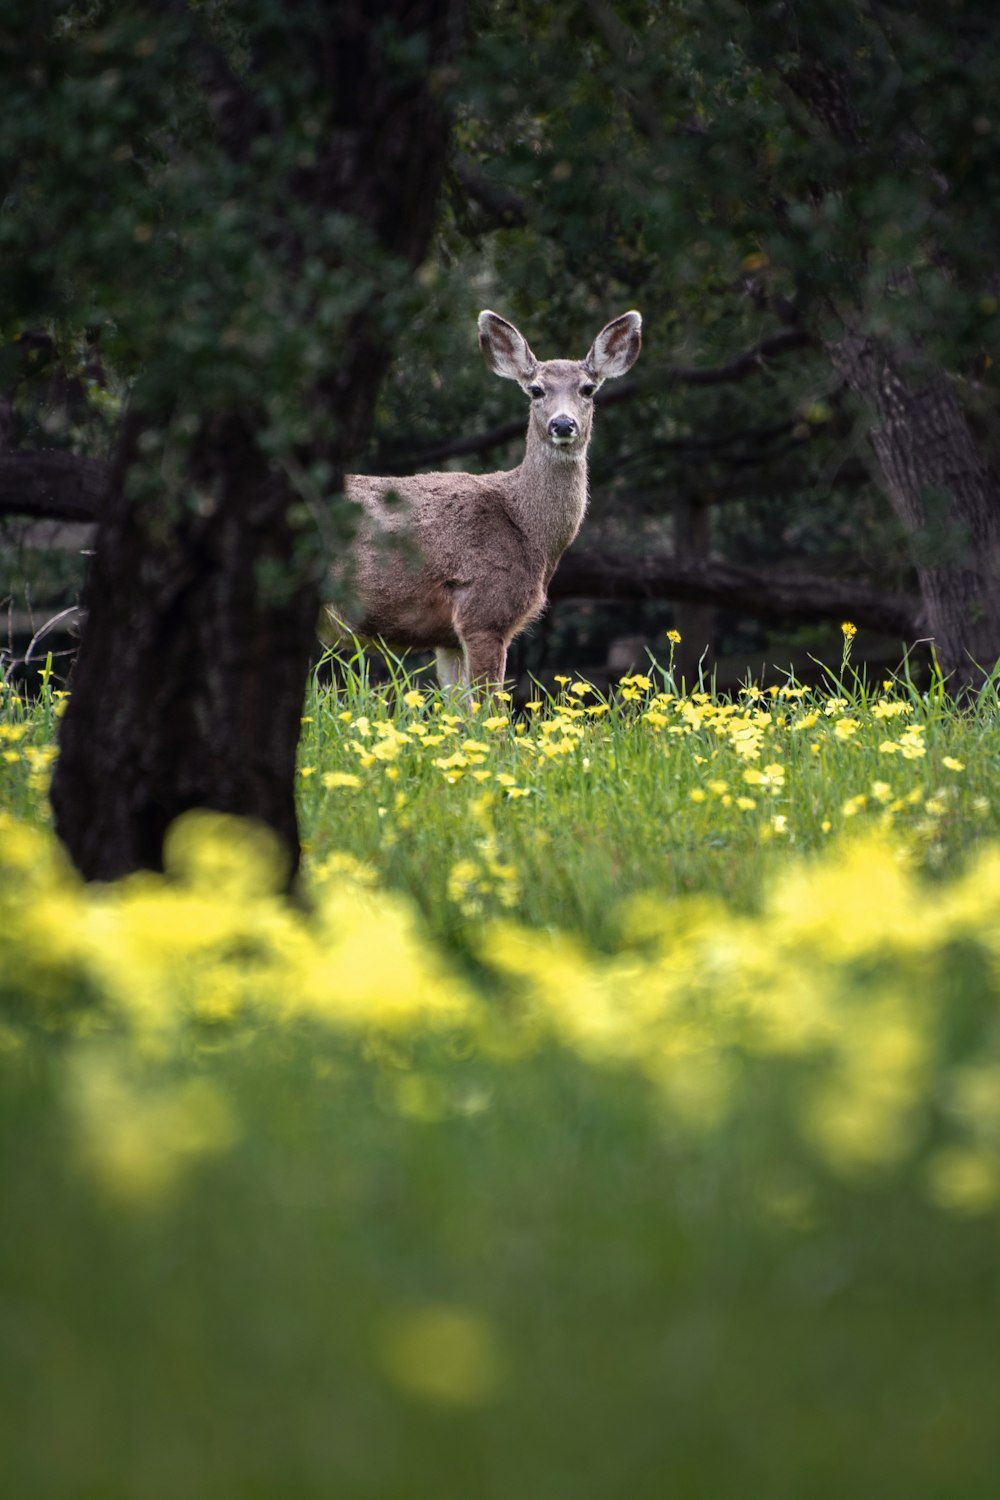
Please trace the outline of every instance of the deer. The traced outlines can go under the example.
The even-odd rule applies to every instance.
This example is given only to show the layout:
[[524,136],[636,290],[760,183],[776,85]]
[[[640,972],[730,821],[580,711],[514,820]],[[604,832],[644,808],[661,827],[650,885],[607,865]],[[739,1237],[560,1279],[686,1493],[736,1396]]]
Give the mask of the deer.
[[350,587],[360,609],[353,624],[332,603],[322,606],[317,634],[329,648],[353,636],[399,648],[433,649],[441,687],[492,692],[503,688],[510,642],[544,611],[549,584],[561,557],[579,533],[588,503],[587,449],[591,438],[595,394],[605,380],[623,376],[634,364],[641,349],[641,316],[633,310],[605,324],[583,360],[558,359],[539,362],[515,325],[487,309],[478,318],[479,342],[488,367],[499,377],[516,381],[531,401],[524,457],[515,469],[486,474],[441,471],[400,478],[348,475],[344,492],[362,511],[349,551]]

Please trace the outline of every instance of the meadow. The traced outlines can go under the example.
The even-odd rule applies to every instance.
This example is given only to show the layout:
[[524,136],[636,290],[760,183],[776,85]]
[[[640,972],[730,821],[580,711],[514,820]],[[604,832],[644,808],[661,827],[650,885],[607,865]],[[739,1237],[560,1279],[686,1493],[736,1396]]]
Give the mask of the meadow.
[[845,626],[843,657],[818,689],[789,682],[728,697],[675,682],[670,651],[604,696],[571,674],[519,707],[503,694],[469,704],[397,664],[389,684],[373,686],[360,659],[305,701],[299,775],[305,855],[299,899],[284,899],[281,860],[265,830],[194,812],[171,830],[165,873],[87,889],[68,868],[50,831],[46,797],[62,695],[46,680],[36,701],[0,688],[0,1471],[5,1496],[185,1500],[680,1497],[987,1497],[1000,1483],[1000,1353],[1000,808],[995,684],[964,708],[905,673],[874,681],[851,667],[852,629]]

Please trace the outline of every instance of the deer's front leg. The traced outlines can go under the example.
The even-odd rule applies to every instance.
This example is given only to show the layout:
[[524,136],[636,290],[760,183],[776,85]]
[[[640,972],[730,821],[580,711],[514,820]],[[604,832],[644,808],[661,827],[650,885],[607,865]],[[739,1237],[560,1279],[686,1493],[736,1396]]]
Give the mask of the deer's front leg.
[[436,648],[437,675],[442,690],[459,686],[463,683],[465,666],[464,655],[460,649],[446,648]]
[[465,658],[465,678],[469,686],[487,688],[502,688],[505,676],[507,655],[507,643],[503,636],[497,633],[482,630],[463,633],[462,642]]

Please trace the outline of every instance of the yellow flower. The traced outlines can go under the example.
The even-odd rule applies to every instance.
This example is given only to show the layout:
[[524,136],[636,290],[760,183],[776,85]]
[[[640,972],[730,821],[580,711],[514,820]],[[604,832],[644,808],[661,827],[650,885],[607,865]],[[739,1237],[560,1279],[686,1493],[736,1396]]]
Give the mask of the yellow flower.
[[841,630],[843,635],[847,641],[853,640],[857,633],[857,627],[851,622],[846,621],[841,624]]
[[965,768],[965,764],[959,760],[949,756],[945,756],[942,763],[946,768],[954,772],[962,772]]
[[477,1312],[461,1306],[441,1304],[400,1311],[387,1320],[379,1338],[378,1361],[389,1381],[409,1397],[440,1408],[476,1408],[488,1405],[503,1382],[503,1363],[493,1325]]
[[404,704],[408,707],[414,708],[423,706],[425,699],[425,694],[419,690],[412,689],[404,694],[403,700]]
[[324,773],[322,780],[324,787],[329,790],[342,787],[353,788],[359,788],[362,784],[361,779],[356,775],[352,773],[333,771]]
[[770,790],[773,795],[777,795],[784,786],[785,775],[783,765],[768,765],[762,770],[752,767],[745,770],[742,779],[749,785],[757,786]]
[[903,701],[893,701],[881,700],[872,707],[871,712],[872,717],[876,719],[884,719],[896,717],[912,712],[912,705]]
[[970,1216],[991,1211],[1000,1197],[1000,1171],[994,1154],[986,1152],[980,1147],[952,1147],[941,1148],[929,1160],[926,1170],[927,1189],[930,1197],[941,1207],[951,1212]]
[[682,638],[680,632],[675,629],[671,629],[666,632],[666,638],[671,644],[675,645],[681,643]]
[[432,761],[433,766],[447,772],[452,772],[466,768],[468,764],[466,757],[459,751],[450,756],[437,758]]

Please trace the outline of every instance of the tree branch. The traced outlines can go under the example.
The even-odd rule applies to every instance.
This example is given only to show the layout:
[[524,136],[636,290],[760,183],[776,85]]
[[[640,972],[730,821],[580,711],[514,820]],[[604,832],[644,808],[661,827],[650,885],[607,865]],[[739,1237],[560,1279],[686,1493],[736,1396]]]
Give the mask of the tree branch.
[[523,227],[528,221],[527,210],[522,198],[492,179],[465,153],[456,155],[451,164],[451,175],[469,200],[478,205],[497,228]]
[[919,600],[907,596],[890,595],[866,585],[809,574],[769,572],[712,561],[698,563],[681,561],[670,555],[646,556],[602,555],[575,550],[563,558],[548,590],[552,601],[574,599],[617,601],[664,599],[709,603],[720,607],[743,610],[758,618],[793,618],[805,621],[833,619],[847,620],[876,631],[912,640],[921,633]]
[[[599,392],[595,403],[601,408],[611,407],[657,391],[666,391],[677,385],[699,387],[741,382],[766,367],[767,362],[792,350],[815,346],[815,341],[811,335],[801,329],[787,329],[759,341],[734,359],[722,365],[701,367],[679,365],[652,372],[641,379],[620,382]],[[419,451],[397,455],[382,453],[375,458],[376,472],[384,473],[405,472],[439,463],[451,458],[484,453],[524,434],[526,418],[521,415],[477,434],[442,441]]]
[[[914,597],[887,594],[862,584],[810,574],[766,572],[716,561],[695,563],[664,554],[645,556],[606,554],[576,550],[563,558],[548,590],[551,600],[580,599],[614,601],[661,599],[710,603],[764,618],[794,618],[804,620],[847,619],[870,629],[912,640],[921,633],[920,602]],[[109,464],[59,451],[0,454],[0,515],[22,515],[82,522],[97,520],[110,476]]]
[[21,515],[77,521],[93,521],[97,519],[109,482],[110,466],[102,461],[84,458],[64,451],[18,451],[0,454],[0,515]]

